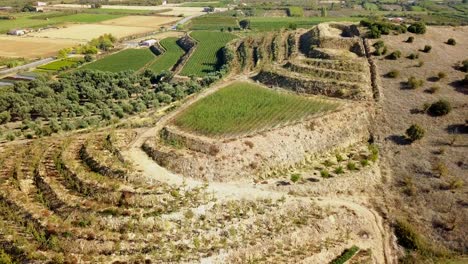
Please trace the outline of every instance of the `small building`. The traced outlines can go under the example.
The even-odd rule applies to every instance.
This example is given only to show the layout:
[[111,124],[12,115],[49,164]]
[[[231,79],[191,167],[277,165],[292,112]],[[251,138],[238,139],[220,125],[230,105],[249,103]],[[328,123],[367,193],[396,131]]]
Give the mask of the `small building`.
[[26,34],[26,30],[22,29],[15,29],[8,31],[8,33],[6,34],[10,35],[21,36]]
[[164,6],[167,5],[167,1],[166,0],[162,2],[163,7]]
[[148,39],[150,40],[145,40],[140,42],[139,45],[142,46],[148,46],[148,47],[153,45],[158,41],[154,39]]
[[400,17],[389,17],[388,20],[395,23],[400,23],[404,22],[404,18]]
[[36,5],[38,7],[42,7],[47,6],[47,3],[45,2],[37,2]]

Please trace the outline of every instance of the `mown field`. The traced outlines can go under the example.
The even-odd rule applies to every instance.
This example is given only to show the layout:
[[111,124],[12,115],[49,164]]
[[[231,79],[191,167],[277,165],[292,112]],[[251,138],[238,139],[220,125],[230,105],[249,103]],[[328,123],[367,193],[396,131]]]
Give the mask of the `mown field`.
[[218,30],[223,29],[227,30],[229,27],[233,29],[235,29],[239,28],[238,22],[236,18],[235,17],[227,16],[212,15],[210,16],[205,16],[194,18],[194,19],[190,21],[190,23],[188,27],[192,30]]
[[136,71],[142,68],[154,59],[154,55],[149,49],[146,48],[142,49],[127,49],[109,56],[104,57],[104,58],[83,66],[81,69],[89,69],[105,71],[113,72],[117,72],[127,70],[132,70]]
[[293,94],[277,92],[252,83],[242,82],[237,82],[221,89],[213,94],[208,96],[197,102],[176,117],[174,124],[182,129],[209,136],[233,135],[240,134],[276,125],[290,121],[298,120],[303,118],[320,112],[334,110],[337,106],[337,104],[309,98]]
[[217,56],[217,52],[223,47],[230,41],[236,38],[236,36],[232,34],[224,32],[214,31],[196,31],[190,34],[198,43],[195,51],[182,70],[180,74],[185,76],[194,75],[200,77],[204,76],[208,73],[216,70]]
[[175,42],[179,39],[175,37],[169,37],[171,38],[166,38],[160,41],[160,44],[165,48],[166,52],[156,58],[154,62],[148,67],[156,73],[158,73],[164,70],[170,70],[184,53],[184,50]]

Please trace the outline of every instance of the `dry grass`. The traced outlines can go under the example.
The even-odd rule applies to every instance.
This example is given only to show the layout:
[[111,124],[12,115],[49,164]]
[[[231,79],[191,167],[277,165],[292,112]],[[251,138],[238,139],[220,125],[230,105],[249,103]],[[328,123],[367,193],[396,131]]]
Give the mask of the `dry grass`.
[[[384,36],[383,39],[390,50],[401,50],[403,55],[400,59],[393,61],[382,59],[375,59],[382,78],[383,108],[385,119],[379,120],[378,133],[383,140],[383,151],[393,172],[395,182],[390,183],[399,202],[407,205],[402,207],[395,210],[403,210],[410,215],[415,225],[437,244],[460,250],[466,248],[466,233],[468,229],[468,213],[458,201],[466,201],[466,184],[455,190],[449,191],[441,187],[448,181],[432,170],[432,163],[443,162],[446,166],[446,173],[457,179],[466,174],[466,149],[468,138],[460,131],[456,132],[456,128],[462,127],[468,114],[466,103],[466,90],[455,83],[465,75],[454,67],[459,61],[468,58],[468,27],[428,27],[426,35],[415,35],[414,43],[405,43],[406,39],[413,34],[404,34],[397,36]],[[441,117],[432,117],[418,110],[427,102],[433,102],[441,99],[447,99],[455,109],[448,115]],[[427,132],[425,138],[416,144],[409,145],[402,136],[406,128],[414,123],[419,123]],[[459,224],[451,232],[433,226],[431,221],[435,217],[441,217],[453,214]],[[420,58],[425,64],[421,67],[415,67],[416,62],[403,57],[424,47],[427,44],[433,47],[430,53],[420,53]],[[408,90],[404,83],[411,75],[425,81],[422,89]],[[412,183],[411,196],[405,194],[405,186],[396,184],[409,179]],[[393,79],[383,76],[393,69],[400,69],[401,75]],[[444,42],[450,37],[460,40],[458,46],[449,46]],[[424,92],[436,83],[441,89],[436,93]],[[440,71],[448,75],[440,80],[434,77]],[[459,136],[456,142],[452,144],[453,132]]]
[[82,24],[78,25],[72,25],[65,27],[57,29],[50,29],[39,32],[29,34],[35,37],[49,38],[53,38],[54,40],[61,39],[69,39],[79,41],[88,41],[94,38],[96,38],[104,34],[111,34],[117,37],[117,38],[121,38],[137,34],[154,31],[157,29],[151,27],[120,26],[109,25],[99,24]]
[[23,37],[4,36],[0,36],[0,57],[17,57],[32,58],[52,56],[57,54],[57,51],[63,48],[72,47],[80,43],[81,42],[76,40],[54,39]]

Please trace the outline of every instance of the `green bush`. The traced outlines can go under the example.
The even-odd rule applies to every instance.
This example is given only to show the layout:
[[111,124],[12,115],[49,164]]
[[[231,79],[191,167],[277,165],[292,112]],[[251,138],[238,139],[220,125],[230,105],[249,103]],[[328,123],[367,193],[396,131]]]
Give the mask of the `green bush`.
[[338,166],[340,167],[335,168],[334,173],[337,174],[343,174],[344,172],[344,170],[342,166]]
[[431,94],[437,93],[440,89],[440,87],[438,86],[433,86],[431,87],[426,91]]
[[356,170],[357,170],[357,167],[355,163],[351,161],[347,163],[347,169],[351,171]]
[[362,167],[364,167],[369,166],[370,162],[369,164],[369,160],[365,159],[364,159],[360,161]]
[[465,75],[464,79],[460,82],[463,83],[461,84],[468,85],[468,75]]
[[443,79],[447,77],[447,74],[443,72],[439,72],[437,76],[439,80]]
[[419,58],[419,54],[417,53],[411,53],[407,58],[412,60],[417,59]]
[[329,172],[326,170],[321,170],[320,173],[321,177],[325,178],[329,178],[330,176]]
[[416,124],[412,124],[406,131],[406,135],[411,142],[422,139],[423,138],[425,134],[425,130],[423,128]]
[[447,40],[447,44],[450,45],[454,45],[452,46],[456,45],[456,40],[452,38],[450,38]]
[[387,58],[392,60],[396,60],[401,57],[401,52],[398,50],[397,50],[393,52],[387,56]]
[[347,249],[337,258],[330,262],[330,264],[343,264],[347,262],[349,260],[359,251],[359,247],[355,246],[350,247],[352,248]]
[[432,47],[433,46],[427,45],[425,45],[423,51],[423,52],[428,53],[431,51]]
[[291,181],[295,183],[301,179],[301,174],[295,173],[297,174],[292,174],[290,178]]
[[387,77],[391,78],[395,78],[399,77],[400,73],[398,70],[391,70],[391,71],[387,73]]
[[395,234],[400,245],[407,249],[414,250],[420,250],[426,248],[426,242],[409,223],[405,220],[399,219],[396,223],[394,227],[395,229]]
[[462,62],[462,66],[461,64],[460,70],[464,72],[468,72],[468,59],[463,61]]
[[425,24],[421,22],[411,24],[408,28],[408,31],[412,33],[419,34],[424,34],[426,31],[426,26]]
[[3,124],[4,124],[10,121],[11,120],[11,116],[9,112],[5,111],[4,112],[0,112],[0,125]]
[[408,78],[407,84],[408,88],[412,89],[416,89],[420,87],[424,84],[424,81],[416,78],[414,76],[410,76],[412,77]]
[[414,38],[415,37],[412,36],[408,37],[409,38],[405,41],[408,43],[413,43],[414,42]]
[[439,101],[432,103],[427,110],[430,115],[435,116],[442,116],[447,114],[451,112],[452,108],[450,103],[448,101],[444,100],[439,100]]
[[10,256],[11,255],[9,255],[2,249],[0,249],[0,264],[12,264],[14,263]]

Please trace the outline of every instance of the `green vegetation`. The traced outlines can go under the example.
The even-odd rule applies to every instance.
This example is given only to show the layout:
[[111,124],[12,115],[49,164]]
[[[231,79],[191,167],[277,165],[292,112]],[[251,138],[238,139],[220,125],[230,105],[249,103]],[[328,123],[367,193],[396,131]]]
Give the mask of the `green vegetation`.
[[303,17],[304,15],[304,9],[301,7],[289,7],[288,10],[288,16],[291,17]]
[[224,47],[227,43],[235,38],[235,35],[230,34],[225,32],[205,31],[195,31],[190,35],[198,42],[194,52],[186,64],[180,74],[187,76],[194,75],[199,77],[203,77],[208,73],[216,71],[218,67],[218,59],[217,54],[220,49]]
[[450,103],[448,101],[444,100],[439,100],[439,101],[432,103],[427,110],[428,110],[428,113],[433,116],[442,116],[446,115],[451,112],[452,108]]
[[66,58],[68,59],[63,59],[49,63],[45,65],[40,66],[36,69],[38,69],[42,71],[47,71],[54,72],[64,70],[75,67],[84,61],[80,58]]
[[167,51],[161,55],[160,54],[148,68],[152,70],[157,73],[158,73],[164,70],[170,70],[177,62],[184,53],[184,51],[176,42],[178,38],[172,37],[174,38],[167,38],[160,41],[161,46]]
[[293,23],[298,28],[309,28],[320,23],[324,22],[337,21],[335,22],[345,21],[356,22],[360,20],[359,18],[351,17],[302,17],[304,18],[298,17],[250,17],[251,25],[251,29],[258,31],[271,31],[278,30],[282,28],[286,28]]
[[127,49],[105,57],[101,59],[91,63],[83,66],[82,69],[90,69],[103,71],[116,72],[128,70],[132,70],[136,71],[143,68],[146,65],[153,60],[155,56],[149,49],[146,48],[142,49]]
[[416,89],[420,87],[424,84],[424,80],[418,79],[416,77],[412,76],[408,78],[407,85],[409,89]]
[[412,124],[406,131],[406,135],[411,142],[422,139],[424,137],[425,131],[423,128],[416,124]]
[[447,40],[447,44],[450,45],[455,46],[456,44],[456,40],[454,38],[450,38]]
[[251,83],[240,82],[236,82],[197,102],[178,116],[174,122],[178,126],[183,129],[211,136],[216,136],[228,134],[240,134],[291,121],[298,120],[323,111],[329,111],[336,108],[337,104],[327,102],[303,97],[298,95],[276,92]]
[[386,76],[390,78],[395,78],[399,77],[400,73],[398,70],[390,70],[392,71],[388,72]]
[[419,34],[424,34],[426,31],[426,25],[424,23],[420,22],[412,24],[408,27],[408,31],[412,33]]
[[401,53],[398,49],[397,51],[395,51],[388,55],[386,58],[392,60],[396,60],[400,58],[401,57]]
[[350,247],[352,248],[347,249],[337,258],[330,262],[330,264],[343,264],[347,262],[349,260],[359,251],[359,247],[355,246]]
[[229,28],[234,29],[238,29],[239,27],[237,19],[235,17],[215,15],[209,15],[205,16],[197,17],[191,20],[189,25],[187,26],[192,30],[219,30],[223,29],[227,30]]
[[300,180],[302,176],[300,175],[302,174],[296,173],[294,174],[292,174],[290,178],[291,181],[295,183]]
[[428,45],[425,45],[422,51],[426,53],[428,53],[432,50],[432,46]]
[[363,8],[366,10],[371,11],[378,11],[379,9],[378,5],[373,3],[368,2],[364,2],[363,4]]

